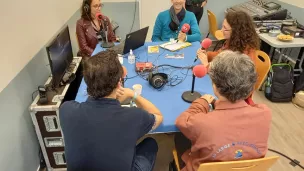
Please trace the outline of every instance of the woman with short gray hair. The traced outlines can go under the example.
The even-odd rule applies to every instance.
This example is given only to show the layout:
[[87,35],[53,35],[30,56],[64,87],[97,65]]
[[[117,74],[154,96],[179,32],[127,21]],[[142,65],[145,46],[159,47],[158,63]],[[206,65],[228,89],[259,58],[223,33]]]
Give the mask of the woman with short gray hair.
[[257,80],[257,75],[254,64],[250,57],[244,54],[238,52],[228,51],[224,51],[217,56],[218,59],[214,59],[210,64],[209,71],[209,75],[213,83],[213,88],[216,96],[219,97],[221,96],[234,104],[236,101],[247,99],[249,95],[253,92],[255,84]]
[[[237,52],[227,51],[223,51],[209,64],[209,74],[212,81],[213,90],[217,98],[215,102],[213,95],[204,95],[192,103],[190,107],[177,118],[176,125],[182,133],[175,136],[175,144],[178,155],[183,155],[179,162],[183,168],[182,171],[192,171],[197,170],[200,164],[206,162],[232,161],[241,160],[255,159],[264,157],[267,151],[267,144],[271,121],[271,111],[266,105],[260,104],[248,105],[245,100],[253,91],[257,76],[254,64],[249,56]],[[186,153],[184,149],[190,149]],[[214,106],[213,110],[209,109]]]

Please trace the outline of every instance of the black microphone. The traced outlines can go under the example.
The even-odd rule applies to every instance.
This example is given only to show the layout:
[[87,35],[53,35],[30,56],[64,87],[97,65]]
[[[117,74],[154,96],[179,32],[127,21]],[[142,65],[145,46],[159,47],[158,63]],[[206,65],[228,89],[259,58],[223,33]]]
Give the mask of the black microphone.
[[195,77],[201,78],[205,76],[207,73],[207,68],[202,65],[198,65],[193,68],[193,73],[192,86],[191,91],[187,91],[182,94],[182,99],[186,102],[191,103],[202,96],[201,95],[199,92],[194,91],[195,79]]

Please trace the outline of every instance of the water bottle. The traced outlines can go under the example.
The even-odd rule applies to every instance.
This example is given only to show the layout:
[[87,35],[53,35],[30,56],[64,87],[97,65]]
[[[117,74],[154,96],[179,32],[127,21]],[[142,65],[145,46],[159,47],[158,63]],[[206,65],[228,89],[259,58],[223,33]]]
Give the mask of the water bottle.
[[131,48],[128,58],[128,63],[130,64],[134,64],[135,62],[135,54],[134,56],[133,52]]

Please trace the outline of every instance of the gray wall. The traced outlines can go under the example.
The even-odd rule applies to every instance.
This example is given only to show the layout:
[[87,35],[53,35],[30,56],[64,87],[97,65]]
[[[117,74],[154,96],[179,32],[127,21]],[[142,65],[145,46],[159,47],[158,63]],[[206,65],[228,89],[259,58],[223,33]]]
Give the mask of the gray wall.
[[[118,23],[119,27],[117,30],[116,34],[124,40],[126,35],[127,34],[133,31],[135,31],[139,29],[139,6],[138,2],[128,2],[112,3],[106,2],[104,3],[104,7],[102,10],[103,13],[111,19]],[[131,29],[133,21],[134,18],[134,24],[132,30]]]
[[[31,96],[38,86],[44,84],[47,79],[50,75],[50,70],[48,64],[47,54],[44,46],[23,69],[10,83],[4,90],[0,92],[0,112],[1,116],[0,123],[0,135],[1,139],[0,148],[0,171],[36,171],[39,165],[38,151],[39,147],[38,141],[34,129],[28,108],[32,101]],[[74,54],[77,50],[77,44],[75,40],[75,24],[80,15],[78,10],[69,20],[67,23],[69,25],[71,36]],[[60,28],[58,28],[59,33]]]

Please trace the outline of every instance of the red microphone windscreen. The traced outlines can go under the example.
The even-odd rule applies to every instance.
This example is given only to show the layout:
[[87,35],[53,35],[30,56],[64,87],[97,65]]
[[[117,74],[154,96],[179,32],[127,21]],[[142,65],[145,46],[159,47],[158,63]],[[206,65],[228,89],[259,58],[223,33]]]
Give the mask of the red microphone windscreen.
[[182,31],[183,33],[187,33],[190,29],[190,25],[186,23],[182,26]]
[[100,20],[104,19],[103,18],[102,14],[98,12],[98,14],[97,12],[95,16],[96,18],[96,19]]
[[207,73],[207,68],[205,66],[201,65],[196,65],[193,69],[193,73],[196,77],[200,78],[204,77]]
[[125,66],[122,66],[123,70],[123,77],[121,78],[125,78],[127,74],[127,70]]
[[208,38],[206,38],[202,41],[201,46],[203,50],[204,50],[209,48],[212,44],[212,40]]

